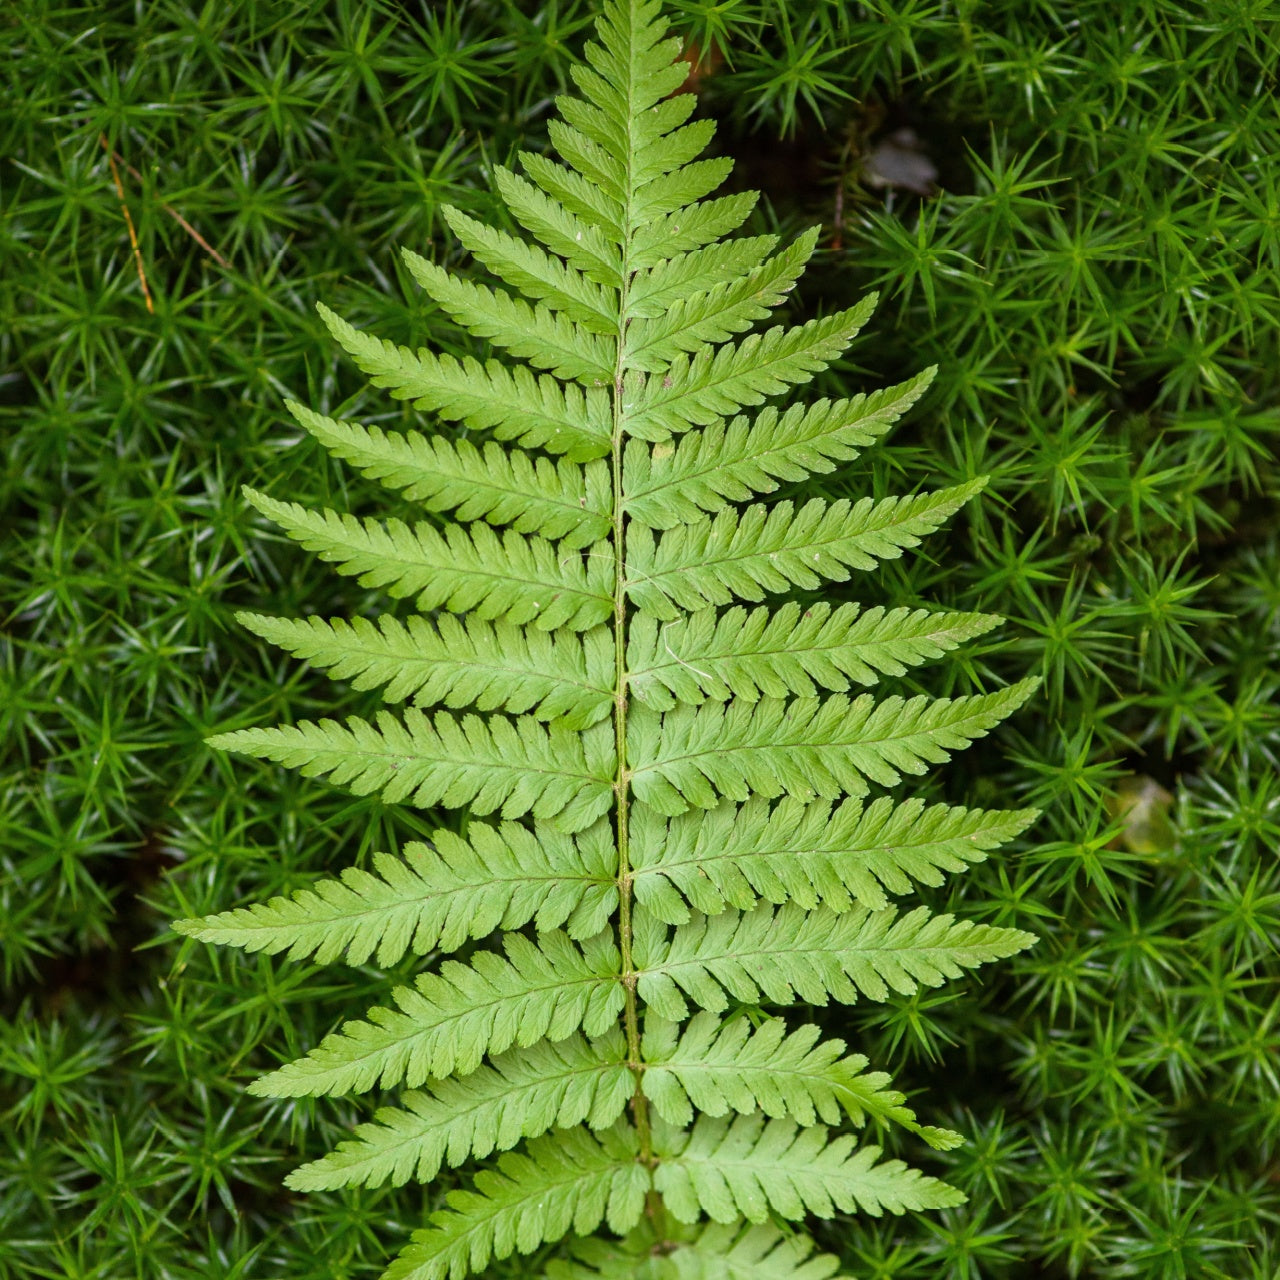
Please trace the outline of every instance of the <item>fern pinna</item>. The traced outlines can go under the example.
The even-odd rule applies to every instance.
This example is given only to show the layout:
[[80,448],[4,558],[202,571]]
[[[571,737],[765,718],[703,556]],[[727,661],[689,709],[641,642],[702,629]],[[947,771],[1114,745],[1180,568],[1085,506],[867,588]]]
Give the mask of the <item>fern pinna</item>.
[[[948,700],[849,692],[937,657],[999,621],[988,615],[782,601],[903,554],[977,493],[983,481],[882,501],[750,501],[855,456],[919,397],[928,375],[872,395],[780,407],[772,402],[838,357],[866,319],[870,305],[741,337],[789,294],[815,246],[815,232],[778,251],[776,236],[723,239],[749,216],[755,193],[710,198],[731,164],[698,158],[713,133],[681,86],[688,70],[650,0],[610,0],[549,133],[565,165],[526,153],[523,176],[498,167],[496,188],[531,242],[445,209],[455,236],[510,292],[469,281],[406,252],[413,277],[458,324],[515,359],[480,361],[393,346],[322,310],[332,334],[377,387],[489,439],[387,433],[289,405],[301,425],[336,456],[436,514],[418,524],[357,518],[249,493],[252,504],[310,551],[420,611],[404,620],[241,618],[260,637],[404,709],[216,736],[212,745],[282,763],[395,803],[466,809],[475,819],[290,897],[176,925],[197,938],[301,959],[393,962],[412,951],[430,963],[412,985],[250,1087],[257,1095],[290,1098],[405,1086],[409,1091],[333,1151],[288,1178],[298,1191],[405,1182],[500,1152],[432,1216],[386,1273],[395,1280],[449,1280],[571,1234],[580,1237],[546,1265],[550,1277],[826,1277],[835,1265],[778,1220],[940,1208],[964,1197],[837,1127],[893,1122],[944,1148],[959,1137],[921,1124],[865,1058],[776,1010],[909,993],[1028,946],[1030,934],[894,907],[889,898],[963,868],[1024,828],[1035,815],[868,798],[983,735],[1027,697],[1033,684]],[[464,961],[440,957],[499,931]]]

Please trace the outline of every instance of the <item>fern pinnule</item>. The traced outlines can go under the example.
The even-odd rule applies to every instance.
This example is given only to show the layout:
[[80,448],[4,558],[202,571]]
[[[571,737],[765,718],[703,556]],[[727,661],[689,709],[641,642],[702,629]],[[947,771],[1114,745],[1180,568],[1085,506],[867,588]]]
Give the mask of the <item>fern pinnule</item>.
[[769,405],[752,418],[743,415],[683,434],[676,443],[664,442],[649,448],[632,441],[624,453],[624,480],[628,491],[628,518],[658,530],[700,520],[705,512],[714,514],[733,502],[775,490],[781,481],[797,481],[832,470],[838,461],[848,461],[873,442],[924,393],[935,372],[932,368],[905,383],[865,396],[793,406],[783,413]]
[[341,958],[358,965],[375,956],[379,965],[391,965],[407,953],[451,952],[498,929],[513,931],[533,921],[541,931],[563,927],[571,938],[584,941],[606,928],[617,903],[612,832],[602,820],[573,837],[542,823],[532,829],[510,821],[497,828],[481,822],[470,823],[466,839],[449,831],[436,832],[432,846],[410,841],[398,858],[384,852],[374,855],[374,873],[348,866],[339,878],[319,881],[311,888],[205,918],[187,932],[207,942],[240,947],[249,952],[286,953],[292,961],[310,957],[322,965]]
[[855,902],[877,913],[889,906],[886,895],[910,892],[913,882],[933,886],[943,883],[943,872],[960,872],[1024,830],[1036,817],[1035,811],[982,811],[938,804],[927,808],[918,797],[896,804],[885,795],[866,804],[860,799],[809,802],[788,796],[772,806],[755,795],[740,806],[720,804],[708,810],[693,809],[668,820],[651,808],[638,809],[633,822],[633,888],[638,902],[669,925],[686,923],[693,909],[716,916],[728,907],[749,910],[761,899],[778,905],[790,901],[807,910],[822,905],[839,913]]
[[669,710],[679,702],[694,705],[707,699],[756,701],[761,695],[814,697],[821,689],[842,693],[852,683],[873,685],[881,674],[902,675],[909,667],[940,657],[968,639],[987,632],[1002,620],[992,615],[874,607],[863,612],[855,603],[833,608],[821,601],[803,608],[791,601],[777,608],[702,610],[663,622],[648,614],[636,615],[627,643],[631,693],[655,710]]
[[256,509],[338,571],[409,605],[375,619],[239,617],[256,635],[358,689],[376,691],[393,710],[222,733],[210,743],[419,810],[463,810],[456,826],[272,900],[175,924],[191,937],[301,961],[393,964],[418,955],[422,969],[380,1004],[250,1086],[277,1099],[407,1087],[348,1140],[289,1177],[297,1191],[400,1184],[487,1159],[392,1263],[387,1280],[451,1280],[574,1233],[612,1232],[550,1260],[549,1280],[827,1279],[834,1263],[768,1220],[936,1209],[960,1203],[960,1193],[847,1133],[875,1119],[947,1150],[960,1136],[921,1122],[885,1074],[799,1016],[798,1006],[885,1000],[933,987],[1030,945],[1031,935],[893,901],[982,860],[1037,816],[872,795],[943,762],[1019,708],[1036,682],[944,699],[870,691],[988,631],[1001,620],[979,613],[794,600],[910,552],[983,489],[985,477],[908,497],[771,501],[771,495],[871,448],[926,389],[933,370],[870,395],[777,404],[839,359],[870,315],[874,300],[799,324],[766,323],[788,300],[820,237],[728,236],[750,216],[756,194],[714,195],[730,163],[698,158],[714,131],[681,88],[687,70],[654,0],[608,0],[549,134],[563,162],[530,152],[492,177],[524,239],[447,208],[447,226],[494,280],[478,282],[406,252],[413,279],[479,346],[462,358],[385,342],[321,307],[328,330],[375,386],[423,411],[426,434],[343,422],[289,401],[288,410],[323,448],[429,514],[424,520],[358,518],[249,492]]
[[563,729],[584,729],[604,718],[612,707],[613,650],[606,629],[597,627],[582,633],[552,632],[482,621],[472,613],[460,619],[443,613],[430,620],[413,614],[403,621],[384,614],[374,622],[364,619],[282,619],[244,612],[235,615],[241,624],[264,639],[361,690],[380,688],[386,702],[411,701],[414,706],[474,707],[481,711],[501,710],[559,723]]
[[415,434],[404,435],[329,418],[288,400],[285,407],[306,430],[336,457],[352,464],[368,478],[375,479],[434,512],[452,511],[459,521],[483,519],[494,525],[509,524],[517,533],[536,533],[574,549],[606,538],[610,532],[611,502],[609,467],[598,461],[581,467],[498,447],[489,441],[481,450],[465,440],[452,441]]

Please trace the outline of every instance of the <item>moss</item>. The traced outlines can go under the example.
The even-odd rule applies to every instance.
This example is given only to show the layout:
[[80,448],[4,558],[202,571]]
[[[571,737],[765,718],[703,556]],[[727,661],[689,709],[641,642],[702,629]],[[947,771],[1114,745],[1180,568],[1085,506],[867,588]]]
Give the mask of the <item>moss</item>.
[[[1188,8],[1124,0],[1073,5],[684,1],[671,9],[707,56],[697,86],[745,185],[767,186],[756,230],[824,224],[825,258],[800,306],[831,311],[875,285],[884,298],[867,336],[817,393],[881,386],[938,362],[931,397],[885,448],[803,491],[837,497],[994,473],[988,500],[961,516],[937,565],[919,556],[885,574],[885,597],[1003,613],[1011,624],[929,674],[930,693],[957,693],[1039,671],[1049,693],[976,752],[946,799],[1047,808],[1023,849],[984,865],[957,894],[1045,940],[989,982],[841,1018],[840,1033],[875,1060],[911,1055],[936,1122],[974,1134],[958,1152],[902,1151],[970,1191],[971,1204],[937,1219],[832,1225],[821,1242],[862,1277],[1270,1277],[1276,1268],[1275,938],[1280,921],[1277,671],[1277,270],[1280,254],[1277,22],[1262,2]],[[0,1034],[0,1275],[105,1276],[367,1275],[444,1190],[295,1197],[279,1189],[288,1166],[338,1141],[356,1110],[267,1104],[243,1095],[241,1082],[318,1040],[338,1007],[360,1012],[384,990],[385,976],[359,967],[324,974],[180,944],[164,922],[279,892],[419,832],[416,817],[280,775],[258,788],[200,744],[229,719],[360,712],[370,703],[272,656],[230,622],[236,608],[365,610],[365,594],[287,544],[244,534],[238,486],[270,477],[299,501],[346,503],[338,473],[286,423],[283,395],[391,426],[408,418],[333,359],[311,306],[318,297],[397,340],[454,342],[398,270],[393,245],[448,245],[432,210],[441,197],[492,219],[482,171],[538,138],[592,6],[489,0],[409,10],[383,3],[64,4],[16,0],[0,33],[13,92],[0,124],[0,298],[6,555],[0,569],[0,970],[5,986]],[[1117,799],[1135,774],[1172,794],[1170,848],[1131,849]],[[906,126],[939,173],[933,195],[865,181],[875,148]]]

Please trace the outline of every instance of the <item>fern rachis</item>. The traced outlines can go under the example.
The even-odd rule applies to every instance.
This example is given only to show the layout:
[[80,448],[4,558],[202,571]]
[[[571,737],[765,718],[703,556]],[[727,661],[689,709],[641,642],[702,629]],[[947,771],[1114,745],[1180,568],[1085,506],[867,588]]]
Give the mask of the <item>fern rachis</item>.
[[[960,1194],[840,1130],[877,1117],[945,1149],[959,1136],[919,1122],[885,1075],[796,1015],[798,1005],[878,1000],[941,982],[1027,946],[1031,936],[892,902],[986,856],[1035,817],[873,796],[982,736],[1030,695],[1032,683],[954,699],[879,697],[869,689],[995,626],[989,615],[790,602],[786,594],[848,580],[912,549],[982,488],[982,477],[947,490],[872,501],[769,501],[777,486],[830,470],[872,444],[922,394],[930,373],[868,396],[781,406],[769,400],[804,384],[844,351],[873,305],[752,332],[786,298],[817,243],[812,233],[781,249],[773,236],[724,239],[749,216],[754,195],[713,196],[729,164],[697,158],[713,131],[679,90],[686,71],[652,0],[609,0],[550,136],[567,165],[525,154],[523,175],[497,168],[495,186],[532,242],[445,210],[461,244],[508,288],[471,282],[407,253],[413,278],[494,356],[462,359],[388,344],[321,308],[331,332],[375,385],[435,417],[435,435],[393,433],[287,406],[328,451],[432,514],[431,520],[376,522],[250,493],[254,507],[341,572],[417,605],[406,619],[240,617],[256,634],[361,689],[378,689],[396,711],[222,734],[211,742],[398,803],[467,810],[466,836],[445,831],[292,895],[176,925],[202,940],[326,963],[445,953],[375,1008],[253,1084],[253,1093],[280,1098],[407,1088],[342,1146],[289,1177],[298,1191],[433,1179],[442,1167],[489,1159],[391,1265],[394,1280],[450,1280],[566,1235],[611,1231],[549,1265],[554,1280],[693,1274],[710,1258],[740,1277],[829,1276],[802,1236],[780,1237],[767,1219],[946,1207]],[[487,435],[478,445],[450,434],[452,422]]]

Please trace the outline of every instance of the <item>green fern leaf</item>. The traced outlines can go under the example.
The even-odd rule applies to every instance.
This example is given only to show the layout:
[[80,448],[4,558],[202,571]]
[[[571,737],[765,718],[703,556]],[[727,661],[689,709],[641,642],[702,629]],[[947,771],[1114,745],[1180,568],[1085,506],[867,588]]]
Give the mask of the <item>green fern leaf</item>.
[[678,1280],[668,1255],[655,1255],[652,1251],[657,1239],[641,1227],[634,1231],[623,1241],[589,1238],[566,1242],[565,1250],[569,1257],[551,1257],[546,1264],[543,1280]]
[[547,1262],[543,1280],[678,1280],[668,1255],[653,1255],[654,1239],[647,1240],[642,1247],[638,1242],[631,1248],[632,1240],[639,1234],[638,1230],[632,1232],[626,1241],[589,1238],[567,1242],[565,1248],[570,1257],[552,1257]]
[[732,282],[761,265],[778,244],[778,236],[768,235],[720,242],[665,258],[635,275],[628,296],[628,309],[635,316],[642,319],[658,316],[684,298],[708,292],[724,284]]
[[[672,254],[693,251],[710,244],[740,227],[751,214],[758,200],[758,192],[749,191],[690,204],[684,208],[654,219],[640,227],[632,239],[629,263],[637,271],[658,266]],[[633,434],[640,434],[638,425]]]
[[175,930],[204,941],[272,954],[288,951],[291,960],[313,957],[320,965],[345,957],[350,964],[362,964],[375,954],[379,965],[390,965],[410,951],[423,956],[434,950],[455,951],[470,938],[480,938],[499,928],[513,931],[532,921],[543,931],[564,925],[572,938],[588,939],[605,927],[618,901],[609,824],[600,822],[573,838],[544,825],[532,830],[512,822],[497,828],[473,821],[465,839],[449,831],[436,832],[432,846],[410,841],[399,859],[383,852],[374,856],[374,874],[351,866],[337,879],[323,880],[292,895],[199,919],[174,922]]
[[546,1267],[546,1280],[830,1280],[839,1263],[830,1255],[813,1256],[814,1243],[794,1230],[785,1235],[773,1225],[708,1224],[694,1231],[668,1222],[665,1240],[660,1241],[642,1225],[621,1242],[591,1239],[574,1242],[569,1247],[573,1259],[551,1259]]
[[564,548],[580,548],[608,536],[612,524],[609,468],[597,460],[582,467],[503,449],[489,442],[481,451],[467,442],[428,438],[416,433],[385,433],[376,428],[324,417],[292,401],[284,402],[294,418],[335,456],[353,464],[364,474],[437,512],[453,510],[459,520],[485,519],[493,524],[509,524],[518,533],[537,533],[548,539],[559,539]]
[[943,872],[957,873],[986,858],[987,851],[1015,837],[1038,817],[1038,810],[984,811],[938,804],[928,807],[917,797],[898,804],[884,795],[866,805],[857,797],[836,805],[785,798],[773,806],[756,796],[739,806],[723,803],[709,810],[693,810],[668,821],[646,805],[632,814],[630,846],[636,900],[668,924],[681,924],[689,920],[689,906],[711,916],[731,907],[748,911],[761,899],[778,905],[790,901],[807,910],[822,905],[840,913],[855,903],[875,912],[888,906],[886,893],[907,894],[916,882],[932,886],[943,883]]
[[[629,179],[624,166],[612,152],[616,150],[617,138],[603,138],[604,146],[581,131],[565,123],[563,119],[548,121],[548,133],[552,143],[563,159],[589,183],[593,185],[620,208],[625,203]],[[560,98],[556,103],[563,117],[575,116],[584,121],[592,108],[579,100]],[[576,109],[566,113],[565,106],[572,101]]]
[[678,617],[675,605],[687,611],[731,603],[735,597],[759,602],[767,592],[797,587],[813,590],[825,581],[847,581],[851,569],[875,569],[878,560],[899,558],[904,548],[915,546],[985,486],[984,478],[910,498],[828,502],[812,498],[797,511],[789,501],[770,507],[750,506],[742,516],[731,510],[670,529],[656,541],[647,529],[632,525],[627,542],[628,593],[638,607],[664,620]]
[[573,1232],[585,1235],[605,1221],[614,1232],[626,1232],[640,1219],[650,1177],[637,1159],[633,1136],[609,1134],[602,1140],[579,1128],[530,1142],[526,1154],[507,1153],[498,1160],[499,1172],[482,1171],[475,1178],[476,1191],[455,1191],[448,1195],[449,1210],[432,1215],[432,1226],[414,1233],[413,1240],[386,1272],[383,1280],[455,1280],[513,1253],[532,1253],[545,1242]]
[[[914,1111],[905,1105],[906,1096],[891,1087],[890,1077],[884,1072],[844,1073],[839,1088],[839,1099],[853,1124],[862,1127],[870,1117],[886,1124],[896,1124],[920,1137],[933,1149],[943,1151],[952,1150],[964,1144],[964,1136],[952,1130],[920,1123]],[[841,1073],[843,1068],[837,1067],[836,1072]],[[855,1055],[859,1061],[862,1055]]]
[[733,280],[717,285],[707,292],[679,299],[660,316],[636,321],[628,331],[623,357],[634,367],[647,370],[663,369],[678,354],[695,351],[706,343],[721,343],[763,317],[786,298],[812,253],[817,237],[815,229],[757,268]]
[[926,388],[933,371],[875,393],[806,404],[779,401],[842,357],[875,303],[761,330],[818,249],[817,228],[782,246],[773,234],[725,240],[754,210],[756,192],[717,193],[731,162],[701,156],[715,129],[681,88],[689,72],[656,0],[603,0],[596,31],[548,130],[555,152],[518,151],[519,172],[496,166],[492,184],[527,240],[445,207],[447,222],[487,282],[407,252],[408,269],[434,306],[501,357],[483,360],[393,344],[320,309],[325,325],[371,382],[423,414],[422,431],[391,432],[288,407],[328,452],[430,513],[416,524],[312,510],[249,492],[256,508],[339,572],[417,606],[418,615],[292,620],[241,614],[252,632],[400,710],[221,733],[210,744],[292,767],[385,802],[463,811],[432,837],[269,901],[176,924],[188,936],[300,961],[396,964],[413,952],[429,966],[379,1005],[251,1086],[256,1094],[290,1099],[403,1085],[412,1090],[288,1180],[296,1190],[395,1185],[494,1156],[409,1245],[384,1280],[449,1280],[605,1222],[618,1239],[584,1242],[547,1266],[548,1280],[828,1280],[836,1264],[763,1220],[859,1209],[872,1214],[954,1206],[960,1193],[827,1129],[877,1121],[947,1150],[960,1136],[921,1122],[886,1074],[811,1027],[764,1016],[760,1007],[907,996],[1027,947],[1032,935],[890,904],[890,898],[966,870],[1036,816],[863,796],[946,760],[1020,706],[1037,682],[951,699],[855,691],[937,659],[1000,621],[980,614],[798,600],[913,549],[983,487],[984,478],[908,497],[772,501],[779,488],[831,471],[873,445]]
[[965,1202],[963,1193],[896,1160],[878,1163],[881,1149],[872,1145],[855,1151],[853,1138],[847,1135],[828,1141],[824,1127],[803,1128],[783,1119],[765,1122],[761,1116],[740,1116],[731,1122],[702,1117],[689,1135],[678,1137],[655,1171],[654,1181],[669,1211],[681,1221],[694,1222],[703,1212],[717,1222],[731,1223],[741,1217],[750,1222],[765,1222],[771,1211],[785,1218],[802,1218],[807,1212],[827,1219],[839,1211],[861,1211],[872,1216],[951,1207]]
[[760,697],[815,696],[818,686],[841,693],[853,682],[871,686],[881,674],[903,675],[909,668],[937,658],[1001,623],[995,615],[875,607],[862,612],[856,603],[836,607],[820,602],[804,608],[790,601],[776,610],[732,608],[720,614],[707,608],[661,623],[650,614],[636,615],[629,632],[628,651],[632,692],[651,709],[668,710],[679,702],[694,706],[707,698],[724,701],[734,697],[753,702]]
[[402,622],[386,614],[374,623],[364,619],[283,619],[238,612],[237,621],[256,634],[338,679],[350,679],[358,691],[382,686],[386,702],[412,701],[415,706],[475,707],[481,711],[502,710],[518,715],[529,711],[538,720],[557,720],[564,729],[583,729],[602,719],[612,707],[613,639],[603,627],[579,633],[537,631],[468,617],[460,620],[443,613],[431,622],[413,615]]
[[711,808],[723,797],[743,801],[752,793],[771,798],[786,794],[808,798],[866,794],[866,779],[887,787],[899,783],[902,773],[919,774],[983,735],[1024,702],[1039,684],[1035,678],[993,693],[948,699],[890,697],[878,702],[869,694],[848,698],[742,701],[681,706],[663,716],[638,706],[628,724],[627,757],[635,763],[631,781],[638,799],[672,817],[693,807]]
[[499,440],[513,440],[530,447],[541,447],[579,462],[604,456],[610,451],[610,409],[606,393],[599,389],[584,389],[558,382],[549,375],[536,375],[521,366],[507,367],[492,359],[483,365],[469,357],[461,361],[446,355],[435,355],[421,348],[417,353],[362,333],[320,303],[318,311],[333,335],[375,386],[387,388],[395,398],[411,400],[415,408],[433,410],[446,419],[460,421],[475,429],[491,429]]
[[858,907],[840,915],[821,909],[807,913],[790,903],[775,910],[766,906],[744,913],[729,911],[714,917],[697,916],[665,937],[662,931],[637,932],[638,989],[642,999],[662,1017],[680,1022],[690,1013],[682,992],[708,1012],[723,1012],[732,1000],[787,1005],[799,1000],[820,1005],[832,998],[851,1005],[860,995],[874,1001],[886,1001],[891,991],[906,995],[962,975],[963,970],[1016,954],[1036,940],[1024,931],[957,921],[950,915],[933,916],[924,906],[901,915],[892,907],[874,913]]
[[590,280],[611,290],[619,289],[622,279],[622,262],[619,248],[598,227],[586,221],[533,184],[501,166],[494,168],[495,185],[503,200],[516,219],[550,251],[564,258],[569,266],[580,271]]
[[537,246],[487,226],[448,205],[442,207],[442,214],[460,242],[477,260],[526,296],[543,302],[594,333],[606,335],[616,334],[618,327],[617,297],[579,271]]
[[285,1182],[298,1191],[328,1190],[349,1186],[401,1185],[413,1179],[424,1183],[434,1178],[443,1164],[458,1165],[470,1157],[482,1157],[555,1129],[587,1124],[594,1129],[608,1128],[619,1119],[634,1090],[634,1077],[624,1064],[625,1039],[617,1028],[598,1040],[589,1042],[576,1034],[556,1044],[544,1042],[525,1049],[510,1050],[464,1078],[438,1081],[429,1091],[404,1094],[401,1108],[380,1108],[372,1122],[358,1126],[354,1139],[341,1143],[335,1151],[294,1171]]
[[627,413],[627,431],[632,435],[653,438],[647,433],[681,431],[692,425],[706,425],[742,406],[760,404],[765,398],[807,381],[841,353],[865,323],[874,307],[874,294],[856,307],[794,328],[779,326],[714,350],[677,358],[662,378],[652,377],[637,385],[636,399],[623,405]]
[[842,1117],[840,1092],[845,1077],[856,1075],[866,1064],[865,1057],[839,1062],[845,1044],[837,1039],[819,1044],[820,1030],[807,1025],[788,1035],[785,1023],[772,1018],[753,1030],[744,1018],[723,1023],[716,1015],[704,1012],[694,1016],[676,1042],[674,1025],[652,1017],[646,1023],[644,1046],[646,1067],[642,1080],[643,1090],[664,1120],[679,1127],[693,1123],[695,1111],[711,1116],[760,1111],[771,1117],[789,1116],[802,1125],[839,1123]]
[[726,425],[722,420],[682,436],[677,443],[663,442],[648,450],[639,441],[630,442],[625,453],[624,482],[628,517],[653,528],[665,529],[702,519],[704,512],[716,513],[731,503],[776,490],[780,481],[801,481],[811,474],[829,472],[873,443],[924,393],[936,370],[933,366],[907,382],[870,395],[834,402],[822,400],[810,406],[795,405],[783,413],[769,405],[752,419],[740,415]]
[[613,772],[612,743],[599,725],[584,734],[574,734],[554,724],[549,730],[528,717],[512,721],[494,717],[485,722],[470,714],[458,720],[441,712],[432,720],[415,708],[407,708],[402,721],[379,711],[375,724],[350,716],[345,727],[330,719],[270,729],[237,731],[208,738],[210,746],[281,763],[310,777],[327,775],[359,796],[379,791],[386,802],[410,801],[418,807],[469,805],[479,815],[498,811],[512,819],[528,813],[568,831],[583,830],[603,814],[610,804]]
[[743,1017],[724,1023],[716,1016],[705,1012],[694,1015],[677,1041],[675,1024],[650,1015],[646,1023],[644,1091],[665,1121],[680,1127],[692,1123],[694,1108],[710,1116],[759,1111],[773,1118],[788,1116],[802,1125],[839,1123],[843,1113],[860,1128],[871,1118],[900,1126],[924,1138],[934,1149],[949,1150],[964,1142],[954,1131],[921,1125],[885,1072],[866,1072],[867,1059],[862,1054],[840,1059],[846,1045],[840,1039],[818,1043],[820,1029],[806,1025],[789,1034],[781,1019],[768,1019],[752,1029]]
[[839,1266],[838,1260],[830,1254],[814,1254],[814,1243],[798,1233],[784,1234],[773,1225],[753,1225],[743,1230],[736,1224],[717,1224],[705,1226],[693,1242],[674,1251],[670,1256],[674,1280],[831,1280]]
[[467,965],[451,960],[442,963],[439,973],[420,975],[413,988],[401,987],[391,992],[398,1009],[373,1008],[367,1021],[350,1021],[304,1056],[253,1082],[250,1091],[264,1097],[299,1097],[362,1091],[403,1082],[413,1088],[430,1078],[473,1072],[486,1055],[500,1054],[514,1044],[525,1048],[542,1039],[563,1040],[580,1029],[593,1038],[605,1035],[614,1026],[624,1000],[617,977],[618,955],[612,941],[602,934],[578,947],[557,930],[540,935],[537,945],[518,933],[505,936],[506,959],[492,952],[478,952]]
[[[557,163],[551,157],[522,151],[517,158],[527,177],[548,196],[591,226],[603,232],[607,240],[616,242],[622,238],[623,210],[618,201],[579,173]],[[619,324],[614,291],[607,292],[613,300],[614,318],[606,333],[611,337],[616,336]]]
[[632,203],[634,221],[639,228],[645,226],[659,218],[681,210],[689,204],[700,201],[721,185],[732,169],[732,160],[726,156],[686,164],[673,173],[655,178],[637,192]]
[[330,511],[317,512],[246,489],[247,499],[292,538],[365,586],[383,586],[394,599],[415,595],[418,609],[448,608],[452,613],[474,610],[481,619],[501,618],[512,623],[531,622],[547,631],[565,625],[581,630],[598,624],[613,613],[611,552],[604,543],[584,557],[537,537],[527,538],[510,531],[501,537],[486,525],[449,526],[443,535],[424,522],[411,527],[393,518],[384,524]]
[[778,236],[745,236],[733,241],[723,241],[663,259],[644,271],[637,271],[627,296],[627,310],[640,319],[653,319],[684,298],[708,292],[755,270],[777,248]]
[[543,306],[536,307],[504,293],[458,278],[405,248],[401,253],[414,279],[451,317],[475,336],[483,338],[540,368],[549,370],[558,377],[608,381],[613,374],[608,345],[603,337],[579,326],[572,319]]

